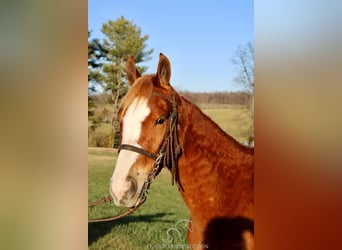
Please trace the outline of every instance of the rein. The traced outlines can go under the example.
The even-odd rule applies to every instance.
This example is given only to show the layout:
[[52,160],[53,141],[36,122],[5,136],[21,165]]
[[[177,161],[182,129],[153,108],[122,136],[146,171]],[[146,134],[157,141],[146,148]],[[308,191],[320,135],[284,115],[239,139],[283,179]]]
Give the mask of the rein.
[[[118,215],[106,218],[100,219],[98,219],[88,220],[88,223],[96,222],[100,222],[111,221],[119,219],[124,217],[132,213],[136,210],[145,202],[147,197],[146,196],[143,200],[139,200],[136,205],[128,209],[122,213]],[[109,196],[102,198],[97,201],[88,203],[88,207],[96,206],[97,205],[108,202],[113,200],[113,199],[109,194]]]
[[[162,169],[165,165],[171,172],[172,178],[172,185],[176,182],[179,190],[185,191],[184,190],[179,180],[178,170],[177,166],[178,164],[178,160],[182,152],[181,150],[181,146],[179,142],[177,127],[178,121],[178,112],[177,105],[174,94],[172,91],[172,99],[165,95],[158,93],[153,93],[153,95],[158,96],[167,100],[171,103],[172,107],[172,111],[169,117],[169,121],[165,135],[164,141],[157,155],[146,150],[133,145],[127,144],[120,144],[118,150],[119,153],[122,150],[126,150],[135,152],[146,156],[154,160],[152,171],[148,175],[144,182],[142,189],[137,202],[134,206],[128,209],[122,213],[118,215],[111,217],[100,219],[88,220],[88,223],[93,222],[100,222],[116,220],[124,217],[132,213],[136,210],[146,201],[147,197],[147,191],[151,184]],[[108,202],[114,200],[110,195],[93,202],[88,203],[88,207],[96,206],[97,205]]]

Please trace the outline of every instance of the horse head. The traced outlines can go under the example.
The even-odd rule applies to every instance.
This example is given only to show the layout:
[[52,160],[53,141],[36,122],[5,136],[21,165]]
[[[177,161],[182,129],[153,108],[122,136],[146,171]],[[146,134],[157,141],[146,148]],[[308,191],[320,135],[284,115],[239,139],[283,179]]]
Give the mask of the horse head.
[[171,70],[171,66],[167,57],[160,53],[157,73],[153,75],[147,75],[141,76],[131,55],[126,64],[126,73],[128,82],[130,87],[122,102],[121,106],[118,113],[118,117],[120,124],[120,144],[119,151],[114,172],[111,178],[110,187],[110,192],[116,206],[131,207],[137,204],[141,198],[148,177],[152,171],[160,171],[160,169],[154,169],[157,157],[162,158],[166,152],[159,152],[168,145],[165,144],[165,139],[170,131],[170,119],[174,119],[175,102],[172,98],[174,92],[170,84]]

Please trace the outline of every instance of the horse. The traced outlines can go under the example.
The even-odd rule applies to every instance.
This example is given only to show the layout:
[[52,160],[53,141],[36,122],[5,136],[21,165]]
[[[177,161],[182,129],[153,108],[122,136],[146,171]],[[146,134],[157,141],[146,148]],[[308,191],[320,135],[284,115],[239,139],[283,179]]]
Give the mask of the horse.
[[148,187],[163,167],[169,168],[172,176],[172,183],[176,183],[180,194],[190,212],[190,221],[187,234],[187,240],[190,247],[206,249],[254,249],[254,149],[243,145],[226,133],[194,104],[178,94],[170,84],[171,72],[171,65],[169,59],[160,52],[158,65],[156,74],[141,75],[136,66],[133,55],[126,61],[126,76],[130,86],[117,113],[120,125],[120,141],[119,152],[115,168],[110,183],[110,193],[116,206],[125,207],[135,206],[141,202]]

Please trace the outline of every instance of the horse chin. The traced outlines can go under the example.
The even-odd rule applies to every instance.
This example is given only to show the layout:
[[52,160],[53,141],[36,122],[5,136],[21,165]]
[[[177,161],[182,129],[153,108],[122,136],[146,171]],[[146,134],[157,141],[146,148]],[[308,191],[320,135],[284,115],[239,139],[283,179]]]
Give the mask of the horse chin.
[[119,202],[115,200],[114,201],[115,206],[120,207],[124,207],[128,208],[132,207],[137,203],[137,199],[133,199],[129,200],[120,200]]
[[134,206],[138,204],[140,200],[140,195],[142,188],[139,188],[139,190],[133,194],[125,195],[119,200],[114,196],[112,196],[113,198],[114,205],[118,207],[124,207],[129,208]]

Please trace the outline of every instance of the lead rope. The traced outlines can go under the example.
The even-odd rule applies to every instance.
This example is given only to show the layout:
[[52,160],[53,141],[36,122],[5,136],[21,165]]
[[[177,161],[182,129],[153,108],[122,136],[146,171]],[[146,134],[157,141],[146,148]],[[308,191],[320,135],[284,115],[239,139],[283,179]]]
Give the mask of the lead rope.
[[100,204],[108,202],[113,200],[113,199],[110,195],[106,197],[104,197],[94,202],[90,202],[88,203],[88,207],[92,207]]
[[[124,217],[132,213],[136,210],[145,202],[147,197],[144,197],[144,199],[140,201],[139,202],[137,205],[128,209],[122,213],[118,215],[106,218],[100,219],[98,219],[88,220],[88,223],[99,222],[111,221],[119,219]],[[101,199],[98,201],[102,200],[108,197],[105,197]],[[97,204],[104,203],[104,202],[101,202]],[[107,202],[110,200],[106,200],[108,201],[104,201]],[[88,206],[89,208],[89,203]]]

